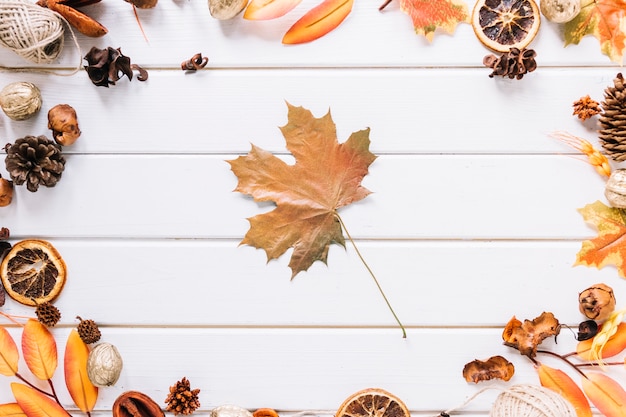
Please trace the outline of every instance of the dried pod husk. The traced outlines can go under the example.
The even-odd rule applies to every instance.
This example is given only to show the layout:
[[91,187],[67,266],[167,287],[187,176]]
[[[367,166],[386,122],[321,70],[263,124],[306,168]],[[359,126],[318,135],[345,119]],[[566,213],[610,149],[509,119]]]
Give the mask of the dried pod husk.
[[14,186],[13,181],[5,179],[0,176],[0,207],[5,207],[11,204],[13,196]]
[[556,23],[565,23],[574,19],[579,13],[581,9],[581,0],[541,0],[540,5],[541,13],[549,20]]
[[147,395],[137,391],[128,391],[121,394],[115,401],[112,408],[112,413],[113,417],[135,417],[139,416],[144,417],[164,417],[164,413],[156,402]]
[[52,130],[52,135],[55,141],[59,144],[65,146],[73,144],[81,134],[78,124],[77,114],[74,108],[67,104],[58,104],[51,108],[48,113],[48,128]]
[[271,408],[262,408],[255,410],[253,413],[253,417],[279,417],[278,413],[273,409]]
[[212,17],[221,20],[227,20],[232,18],[239,14],[246,6],[249,0],[208,0],[208,4],[210,13]]
[[253,413],[248,410],[238,406],[234,405],[224,405],[214,408],[211,412],[211,417],[253,417]]
[[579,311],[587,318],[598,321],[602,321],[608,318],[615,309],[616,302],[612,288],[605,284],[601,283],[600,284],[596,284],[586,289],[579,294]]
[[619,208],[626,208],[626,168],[622,168],[613,170],[605,186],[605,196],[612,207]]
[[15,82],[5,86],[0,92],[0,106],[6,115],[10,118],[17,121],[25,120],[35,115],[41,109],[42,103],[41,93],[38,87],[29,82]]
[[123,367],[123,363],[121,355],[115,346],[109,343],[104,342],[93,347],[88,356],[87,365],[87,373],[90,381],[96,386],[103,387],[114,385],[118,380]]

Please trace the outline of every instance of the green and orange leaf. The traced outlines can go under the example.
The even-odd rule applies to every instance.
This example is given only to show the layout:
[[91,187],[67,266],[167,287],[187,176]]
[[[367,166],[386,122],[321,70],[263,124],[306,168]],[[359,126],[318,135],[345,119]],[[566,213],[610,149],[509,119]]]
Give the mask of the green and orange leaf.
[[98,388],[92,384],[87,375],[87,361],[89,353],[89,348],[83,341],[76,330],[72,330],[68,337],[64,357],[64,362],[65,380],[67,388],[74,402],[82,412],[87,412],[92,411],[96,403],[98,396]]
[[549,367],[542,364],[536,367],[541,385],[558,393],[566,399],[573,405],[578,417],[592,417],[592,412],[588,401],[583,392],[575,382],[567,374],[560,370]]
[[626,393],[619,383],[603,373],[592,372],[587,374],[587,378],[582,378],[582,386],[583,390],[589,399],[605,417],[626,417]]
[[295,22],[282,39],[282,44],[297,44],[309,42],[318,39],[333,30],[342,23],[352,10],[354,0],[324,0],[322,3],[312,9]]
[[26,364],[33,375],[42,380],[46,380],[51,379],[57,367],[57,349],[56,342],[53,336],[45,326],[35,319],[29,319],[24,327],[22,335],[22,350]]
[[461,0],[400,0],[400,7],[402,11],[409,15],[413,23],[415,31],[418,35],[423,35],[431,42],[438,27],[449,33],[453,33],[459,23],[465,22],[469,22],[469,14],[466,2]]
[[51,398],[21,383],[11,383],[11,389],[16,400],[19,406],[27,417],[68,417],[68,413],[57,403]]
[[566,23],[564,27],[565,45],[574,44],[578,44],[585,35],[592,35],[599,40],[601,47],[601,51],[613,61],[617,63],[622,63],[624,52],[626,48],[626,36],[624,32],[626,25],[626,0],[581,0],[581,12],[571,21]]
[[615,265],[620,276],[626,277],[626,210],[615,208],[607,206],[598,200],[594,203],[590,204],[579,210],[585,221],[595,226],[598,231],[598,236],[593,239],[584,241],[580,250],[577,255],[575,265],[594,266],[599,269],[607,265]]
[[18,369],[19,352],[15,342],[9,333],[4,327],[0,327],[0,374],[7,376],[13,376],[17,373]]
[[[626,349],[626,323],[620,323],[615,334],[610,338],[609,338],[601,352],[601,358],[608,358],[619,354]],[[593,339],[588,339],[578,343],[576,348],[577,354],[582,360],[588,361],[593,360],[591,350]]]
[[251,0],[247,6],[244,13],[243,18],[250,20],[268,20],[277,18],[283,16],[297,6],[302,0]]
[[27,417],[21,408],[18,403],[8,403],[0,405],[0,417]]

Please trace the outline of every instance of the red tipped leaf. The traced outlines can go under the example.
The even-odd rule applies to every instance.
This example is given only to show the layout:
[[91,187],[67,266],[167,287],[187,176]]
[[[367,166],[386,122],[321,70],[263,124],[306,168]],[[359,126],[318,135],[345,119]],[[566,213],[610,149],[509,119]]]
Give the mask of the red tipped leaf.
[[19,383],[12,383],[11,388],[16,401],[27,417],[68,417],[69,414],[57,403],[51,398],[34,389]]
[[4,327],[0,327],[0,374],[7,376],[13,376],[17,373],[18,369],[19,352],[14,340],[9,333]]
[[582,387],[585,393],[591,401],[605,417],[626,417],[626,391],[613,379],[602,373],[593,372],[587,374],[587,378],[582,378]]
[[354,0],[324,0],[322,3],[312,9],[299,19],[288,31],[284,36],[282,42],[284,44],[297,44],[309,42],[319,38],[339,26],[352,10]]
[[26,364],[31,372],[38,378],[44,380],[51,379],[57,367],[57,349],[55,339],[46,327],[35,319],[29,319],[24,327],[22,335],[22,350]]
[[0,417],[27,417],[21,408],[18,403],[9,403],[0,405]]
[[68,337],[64,357],[65,382],[68,390],[74,402],[82,412],[88,412],[93,410],[98,397],[98,388],[92,384],[87,375],[87,360],[89,353],[89,348],[82,340],[76,330],[72,330]]
[[542,364],[537,369],[541,385],[558,393],[573,405],[578,417],[591,417],[592,413],[589,403],[582,391],[578,386],[567,374],[560,370],[552,368]]
[[268,20],[277,18],[283,16],[297,6],[302,0],[252,0],[248,5],[242,18],[252,20]]

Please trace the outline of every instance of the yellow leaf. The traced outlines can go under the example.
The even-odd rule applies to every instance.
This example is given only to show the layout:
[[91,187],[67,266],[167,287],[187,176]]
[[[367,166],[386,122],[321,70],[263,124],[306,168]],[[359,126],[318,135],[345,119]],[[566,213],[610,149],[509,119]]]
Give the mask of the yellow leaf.
[[12,337],[4,327],[0,327],[0,374],[7,376],[14,376],[18,370],[19,353],[16,345]]
[[17,403],[8,403],[0,405],[0,417],[27,417],[21,408]]
[[581,390],[578,386],[567,374],[560,370],[552,368],[542,364],[537,369],[541,385],[558,393],[573,405],[578,417],[591,417],[592,413],[589,403]]
[[599,373],[588,373],[586,378],[582,378],[582,386],[585,393],[591,401],[605,417],[626,417],[626,391],[614,380],[605,374]]
[[12,383],[11,387],[14,397],[22,410],[27,417],[68,417],[69,414],[57,403],[51,398],[23,384],[17,383]]
[[65,380],[67,388],[74,402],[82,412],[88,412],[93,410],[98,397],[98,388],[92,384],[87,375],[87,361],[89,353],[89,348],[82,340],[76,330],[72,330],[68,337],[64,357],[64,362]]
[[26,364],[31,372],[38,378],[44,380],[51,379],[57,367],[57,349],[55,339],[45,326],[36,320],[30,318],[24,327],[22,335],[22,350]]

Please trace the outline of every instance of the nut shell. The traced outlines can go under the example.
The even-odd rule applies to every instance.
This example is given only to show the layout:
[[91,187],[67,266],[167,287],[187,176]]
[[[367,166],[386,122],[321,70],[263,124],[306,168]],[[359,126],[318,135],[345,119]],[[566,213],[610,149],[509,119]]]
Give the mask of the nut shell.
[[214,408],[211,412],[211,417],[253,417],[253,413],[248,410],[238,406],[234,405],[224,405]]
[[138,416],[145,417],[164,417],[164,413],[156,402],[147,395],[137,391],[128,391],[121,394],[115,401],[112,408],[112,413],[113,417],[134,417]]
[[621,168],[613,171],[610,176],[605,186],[605,196],[612,207],[619,208],[626,208],[626,168]]
[[0,177],[0,207],[5,207],[11,204],[13,196],[14,185],[13,182],[4,178]]
[[208,0],[209,9],[211,16],[217,19],[222,20],[226,20],[230,19],[234,17],[242,11],[246,6],[249,0]]
[[103,387],[114,385],[118,380],[123,367],[123,361],[119,352],[115,346],[109,343],[104,342],[93,347],[88,356],[87,363],[87,373],[90,381],[96,386]]
[[556,23],[565,23],[574,19],[579,13],[581,9],[581,0],[540,0],[540,9],[542,14],[549,20]]
[[16,121],[25,120],[35,115],[41,109],[42,103],[41,93],[37,86],[29,82],[15,82],[5,86],[0,92],[0,106],[6,115],[10,118]]
[[597,321],[603,321],[607,319],[615,309],[616,303],[615,297],[611,287],[602,283],[598,283],[586,289],[579,294],[579,311],[588,318]]
[[67,104],[58,104],[51,108],[48,113],[48,128],[52,130],[52,136],[57,143],[63,146],[71,145],[76,141],[81,134],[78,124],[77,114],[74,108]]

